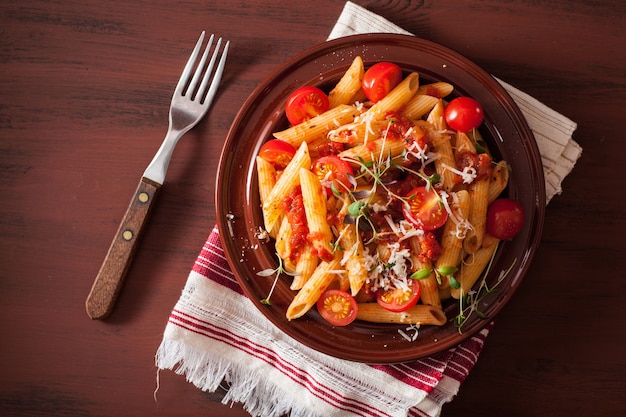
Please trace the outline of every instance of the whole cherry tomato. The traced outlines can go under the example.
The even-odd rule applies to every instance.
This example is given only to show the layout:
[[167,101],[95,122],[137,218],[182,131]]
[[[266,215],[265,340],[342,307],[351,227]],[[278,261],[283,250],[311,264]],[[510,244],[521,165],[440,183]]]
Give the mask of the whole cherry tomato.
[[521,204],[515,200],[507,198],[500,198],[491,203],[488,208],[486,223],[486,230],[488,234],[496,238],[504,240],[510,239],[517,235],[521,230],[524,224],[525,214]]
[[390,62],[379,62],[370,67],[364,74],[362,81],[362,89],[367,98],[373,102],[378,102],[383,98],[401,82],[402,78],[402,69],[397,65]]
[[482,106],[474,99],[470,97],[457,97],[448,103],[444,111],[444,118],[449,127],[458,131],[467,132],[480,126],[484,119],[484,112]]
[[323,91],[316,87],[312,86],[304,86],[294,91],[287,100],[286,105],[286,115],[289,121],[293,125],[297,125],[328,110],[330,105],[328,97]]
[[259,152],[260,157],[273,165],[277,169],[284,169],[296,153],[296,149],[290,144],[284,141],[277,139],[272,139],[263,144]]

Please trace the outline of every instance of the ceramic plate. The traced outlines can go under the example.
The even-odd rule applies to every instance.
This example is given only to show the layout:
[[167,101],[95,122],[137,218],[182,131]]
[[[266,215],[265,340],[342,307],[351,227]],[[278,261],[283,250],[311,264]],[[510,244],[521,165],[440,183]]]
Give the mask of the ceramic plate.
[[[259,85],[247,100],[233,122],[224,146],[219,165],[216,192],[217,219],[225,252],[233,272],[244,291],[260,311],[283,332],[313,349],[335,357],[361,362],[388,363],[408,361],[436,353],[455,345],[484,328],[514,294],[527,271],[540,241],[545,209],[545,189],[540,155],[532,133],[516,104],[494,78],[472,62],[446,47],[411,36],[387,34],[369,34],[342,38],[314,46],[281,65]],[[289,289],[288,276],[280,279],[272,296],[270,306],[260,303],[269,293],[274,277],[258,277],[258,271],[278,267],[273,244],[258,239],[258,230],[263,223],[260,207],[254,159],[261,145],[275,132],[287,127],[284,109],[287,96],[299,86],[315,85],[327,90],[339,79],[357,55],[362,57],[366,67],[382,60],[396,62],[405,72],[418,71],[421,83],[445,81],[456,87],[452,95],[467,95],[476,99],[484,106],[485,120],[480,130],[496,160],[504,159],[511,165],[511,174],[507,194],[522,203],[526,216],[526,222],[520,234],[510,241],[501,242],[486,282],[494,284],[501,272],[511,269],[496,291],[484,297],[480,310],[490,319],[481,319],[474,314],[464,323],[461,334],[452,321],[442,327],[422,326],[416,339],[408,342],[400,333],[408,326],[368,323],[357,320],[345,327],[333,327],[319,316],[315,308],[300,319],[288,321],[284,314],[295,293]],[[458,313],[458,302],[444,302],[445,313],[452,320]]]

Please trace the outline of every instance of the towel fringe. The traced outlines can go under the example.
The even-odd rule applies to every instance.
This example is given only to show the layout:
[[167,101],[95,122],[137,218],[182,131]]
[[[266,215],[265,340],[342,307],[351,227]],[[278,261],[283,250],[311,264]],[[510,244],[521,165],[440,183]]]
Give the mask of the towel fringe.
[[224,381],[228,385],[227,390],[221,402],[225,405],[240,403],[251,416],[276,417],[287,415],[294,417],[323,417],[314,411],[303,407],[294,400],[293,396],[279,388],[262,375],[223,359],[215,357],[206,352],[172,339],[164,338],[161,343],[155,356],[155,362],[158,369],[169,369],[180,375],[184,375],[187,381],[203,391],[214,393]]

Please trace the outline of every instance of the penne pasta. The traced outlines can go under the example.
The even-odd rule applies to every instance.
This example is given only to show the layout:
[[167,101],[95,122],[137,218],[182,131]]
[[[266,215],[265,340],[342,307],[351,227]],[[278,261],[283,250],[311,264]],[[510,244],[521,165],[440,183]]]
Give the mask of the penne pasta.
[[475,144],[479,145],[484,148],[485,153],[491,156],[491,154],[478,129],[473,129],[469,131],[468,130],[467,134],[473,142]]
[[389,123],[385,120],[381,120],[379,121],[372,121],[368,123],[359,122],[348,124],[341,126],[337,129],[330,131],[328,135],[328,140],[344,143],[352,145],[366,143],[380,138],[383,130]]
[[472,254],[467,255],[458,274],[457,273],[456,279],[461,286],[458,288],[451,288],[450,292],[452,297],[458,300],[462,295],[467,294],[480,277],[488,263],[489,263],[496,249],[497,249],[499,240],[488,235],[484,240],[484,244],[482,247]]
[[432,108],[431,112],[427,115],[427,120],[435,129],[439,131],[443,131],[447,129],[447,125],[445,121],[444,112],[444,105],[443,100],[439,99],[435,106]]
[[474,253],[481,247],[483,239],[485,235],[487,210],[488,206],[488,202],[489,178],[473,182],[469,187],[469,192],[471,204],[468,220],[472,227],[468,231],[468,233],[464,241],[463,246],[465,251],[470,254]]
[[295,186],[299,185],[300,177],[299,173],[301,168],[310,168],[311,162],[306,143],[302,143],[293,158],[289,163],[265,200],[262,204],[263,215],[265,226],[265,230],[271,231],[281,216],[284,212],[283,202],[289,193]]
[[443,98],[451,94],[455,87],[451,84],[446,82],[435,82],[431,84],[424,84],[419,86],[417,93],[419,95],[427,95],[432,96],[438,98]]
[[344,254],[341,262],[345,269],[349,280],[351,295],[356,296],[363,286],[368,276],[368,272],[365,266],[364,257],[364,252],[363,243],[357,237],[356,225],[352,224],[345,224],[340,235],[340,242],[343,248]]
[[[442,251],[435,263],[435,267],[439,270],[443,267],[449,267],[458,268],[461,262],[463,251],[463,240],[466,234],[468,226],[467,221],[471,203],[469,194],[465,189],[451,194],[452,198],[451,209],[452,213],[447,220],[442,233],[441,242]],[[443,280],[446,284],[448,280]]]
[[321,259],[328,261],[332,259],[334,251],[330,243],[334,238],[326,218],[327,208],[321,183],[315,174],[305,168],[300,168],[300,184],[302,191],[302,195],[309,231],[309,238],[315,251]]
[[391,111],[398,110],[413,97],[419,86],[419,75],[415,72],[410,74],[382,99],[376,103],[371,107],[361,116],[361,120],[382,120]]
[[435,167],[437,172],[441,177],[443,188],[446,192],[451,192],[455,185],[455,172],[450,169],[456,167],[456,163],[452,146],[450,139],[450,134],[446,132],[447,128],[444,117],[444,112],[443,101],[439,100],[428,116],[427,120],[434,126],[434,129],[426,130],[439,156],[435,163]]
[[309,143],[326,135],[330,130],[335,129],[339,126],[352,121],[359,111],[355,106],[347,105],[339,105],[319,115],[287,129],[273,134],[275,138],[280,139],[288,143],[297,148],[304,142]]
[[432,110],[436,104],[440,101],[437,97],[421,94],[416,94],[406,103],[402,110],[404,116],[410,119],[416,119],[420,118]]
[[295,266],[295,271],[294,278],[290,287],[293,290],[300,290],[312,275],[317,267],[319,260],[314,250],[313,245],[309,243],[302,248],[299,253],[298,260]]
[[392,312],[383,308],[377,303],[358,303],[357,319],[377,323],[394,323],[405,324],[428,325],[435,325],[439,326],[444,325],[447,321],[446,316],[442,309],[430,305],[418,304],[402,312]]
[[432,269],[432,263],[429,261],[424,261],[420,259],[421,246],[417,237],[412,237],[409,241],[411,248],[411,254],[412,272],[414,273],[418,271],[430,270],[431,272],[427,277],[417,280],[420,288],[420,296],[422,303],[441,308],[441,301],[439,295],[439,290],[437,280],[435,273]]
[[494,201],[502,192],[506,187],[508,183],[509,175],[508,164],[504,161],[499,161],[495,166],[493,170],[489,184],[488,195],[488,202],[490,203]]
[[455,154],[460,154],[465,152],[476,153],[476,147],[473,142],[467,134],[463,132],[456,132],[455,150]]
[[258,180],[259,187],[259,191],[261,202],[265,201],[275,184],[276,180],[276,171],[272,164],[266,161],[257,155],[256,159]]
[[402,110],[404,116],[410,119],[418,119],[430,112],[440,100],[440,99],[449,95],[453,91],[453,87],[451,84],[443,82],[437,82],[430,84],[420,85],[416,93],[404,106]]
[[344,159],[350,159],[364,163],[371,162],[375,160],[381,159],[385,160],[389,157],[395,157],[401,155],[405,148],[404,142],[400,140],[388,140],[381,138],[367,143],[350,148],[340,153],[339,156]]
[[310,278],[298,292],[287,309],[286,316],[288,320],[296,319],[308,312],[317,301],[321,295],[336,278],[337,269],[339,266],[339,259],[336,257],[330,262],[323,261],[319,264]]
[[278,233],[276,237],[275,248],[277,254],[281,259],[286,260],[290,260],[292,252],[291,247],[291,242],[292,229],[286,216],[283,217],[279,225]]
[[353,61],[351,65],[333,89],[329,92],[328,96],[331,109],[341,104],[349,104],[353,103],[356,95],[361,88],[361,84],[364,72],[364,65],[361,57],[357,56]]
[[[256,159],[257,172],[259,192],[261,204],[263,204],[267,199],[276,182],[276,171],[273,165],[262,158],[257,156]],[[271,230],[268,230],[270,237],[276,239],[280,222],[279,220]]]

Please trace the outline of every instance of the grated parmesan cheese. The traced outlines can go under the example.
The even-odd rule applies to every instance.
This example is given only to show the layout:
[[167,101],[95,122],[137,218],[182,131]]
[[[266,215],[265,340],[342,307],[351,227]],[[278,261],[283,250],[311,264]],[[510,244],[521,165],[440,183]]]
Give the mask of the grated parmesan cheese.
[[[451,208],[448,202],[448,195],[445,191],[441,191],[442,203],[450,218],[456,226],[454,231],[452,232],[458,239],[463,240],[466,236],[469,231],[474,229],[470,222],[465,219],[461,219],[457,217]],[[458,199],[456,193],[452,193],[451,197],[452,197],[454,203],[458,203]]]
[[414,324],[411,324],[403,330],[402,329],[398,329],[398,333],[406,340],[410,342],[417,340],[417,338],[419,334],[419,326]]
[[444,168],[460,176],[463,180],[463,184],[468,184],[472,183],[477,176],[476,168],[470,167],[464,167],[463,172],[457,169],[446,164],[441,164]]
[[381,259],[378,253],[372,254],[369,252],[369,248],[365,248],[365,267],[370,272],[367,281],[374,292],[380,289],[388,290],[395,288],[400,288],[404,290],[409,290],[409,285],[408,280],[410,279],[409,275],[411,263],[410,257],[411,255],[410,250],[406,248],[402,249],[399,242],[395,242],[386,244],[388,259]]

